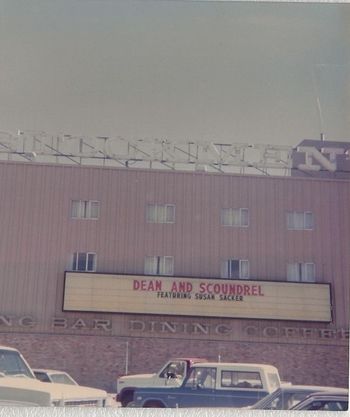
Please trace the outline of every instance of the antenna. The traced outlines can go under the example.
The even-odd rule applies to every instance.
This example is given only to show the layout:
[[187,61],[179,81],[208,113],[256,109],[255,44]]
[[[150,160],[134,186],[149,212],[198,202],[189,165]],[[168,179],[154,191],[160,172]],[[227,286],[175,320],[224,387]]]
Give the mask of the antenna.
[[316,102],[319,119],[320,127],[320,133],[321,141],[324,141],[325,136],[324,133],[324,122],[323,118],[321,105],[318,91],[316,79],[313,65],[311,70],[312,74],[312,81],[315,97],[316,95]]

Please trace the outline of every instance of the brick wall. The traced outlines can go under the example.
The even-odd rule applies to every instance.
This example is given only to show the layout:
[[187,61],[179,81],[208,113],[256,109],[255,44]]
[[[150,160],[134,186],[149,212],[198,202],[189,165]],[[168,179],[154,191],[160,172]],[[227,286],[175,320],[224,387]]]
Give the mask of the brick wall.
[[115,391],[117,377],[125,373],[127,351],[128,349],[128,373],[150,373],[159,369],[161,365],[171,357],[182,356],[204,357],[217,362],[219,354],[222,361],[235,362],[267,363],[275,366],[279,369],[281,380],[290,381],[296,384],[323,385],[347,387],[349,378],[349,362],[348,347],[331,345],[315,345],[264,343],[246,343],[231,341],[205,341],[185,339],[179,340],[160,338],[132,338],[62,335],[0,333],[0,344],[17,348],[27,360],[32,367],[48,368],[66,370],[81,384],[104,389],[111,392]]

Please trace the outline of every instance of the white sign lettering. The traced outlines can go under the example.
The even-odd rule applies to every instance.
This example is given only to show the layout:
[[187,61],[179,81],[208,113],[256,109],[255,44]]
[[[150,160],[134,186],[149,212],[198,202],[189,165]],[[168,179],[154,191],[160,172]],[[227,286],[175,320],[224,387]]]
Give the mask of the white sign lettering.
[[[337,169],[337,158],[343,155],[344,161],[349,161],[349,149],[335,146],[324,146],[320,150],[313,146],[299,146],[296,151],[290,146],[263,144],[229,143],[198,141],[171,141],[167,139],[136,139],[130,140],[120,137],[113,137],[103,136],[93,137],[64,134],[51,135],[44,132],[26,132],[19,131],[17,135],[5,132],[0,132],[0,153],[6,153],[10,155],[16,155],[19,160],[43,162],[103,165],[107,162],[109,166],[149,168],[183,169],[184,165],[188,168],[206,171],[233,172],[246,173],[257,172],[267,174],[269,170],[290,170],[292,167],[316,172],[323,169],[334,173]],[[305,158],[296,166],[292,166],[295,155]]]
[[30,328],[34,327],[37,323],[35,321],[32,316],[27,315],[19,317],[18,317],[11,315],[0,315],[0,329],[3,327],[26,327]]
[[198,335],[213,335],[226,336],[235,335],[239,337],[244,336],[248,336],[254,338],[298,338],[341,339],[349,339],[349,330],[345,329],[339,329],[292,327],[286,327],[266,326],[261,328],[256,326],[250,325],[244,327],[241,331],[237,332],[237,330],[226,324],[218,324],[213,326],[197,322],[187,323],[177,322],[134,320],[129,320],[129,330],[134,333],[158,333]]
[[[155,335],[175,335],[215,336],[225,338],[232,338],[233,335],[238,338],[245,337],[263,339],[316,339],[349,340],[349,329],[341,328],[296,327],[267,325],[263,327],[252,325],[247,325],[239,329],[228,324],[221,323],[217,324],[212,324],[195,321],[191,322],[152,320],[139,320],[133,319],[129,320],[128,331],[133,335],[143,333],[149,333]],[[112,321],[108,319],[87,319],[80,317],[53,317],[51,320],[51,326],[53,330],[60,330],[65,329],[68,333],[74,331],[75,335],[78,330],[82,334],[93,331],[100,330],[110,334],[112,327]],[[32,316],[28,315],[18,316],[4,314],[0,316],[0,331],[5,328],[14,330],[18,327],[25,328],[29,330],[38,325],[38,323]]]

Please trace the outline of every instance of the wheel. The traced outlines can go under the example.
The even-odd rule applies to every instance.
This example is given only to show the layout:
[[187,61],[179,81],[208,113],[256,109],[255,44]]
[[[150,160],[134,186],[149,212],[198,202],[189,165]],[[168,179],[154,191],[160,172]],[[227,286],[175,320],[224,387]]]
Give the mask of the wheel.
[[130,402],[132,402],[133,398],[133,391],[128,391],[124,393],[121,399],[121,403],[122,407],[127,407]]

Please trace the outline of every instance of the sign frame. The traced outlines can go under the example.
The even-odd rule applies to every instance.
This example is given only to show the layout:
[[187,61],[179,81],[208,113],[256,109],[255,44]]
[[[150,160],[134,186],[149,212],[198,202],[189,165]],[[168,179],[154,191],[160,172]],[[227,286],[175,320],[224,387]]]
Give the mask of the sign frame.
[[[124,274],[77,271],[65,271],[64,276],[64,283],[62,305],[62,312],[69,312],[97,313],[106,314],[120,314],[141,315],[145,316],[149,315],[153,316],[188,317],[200,317],[210,319],[210,318],[233,319],[244,319],[249,320],[256,319],[256,320],[309,322],[316,323],[331,323],[334,321],[333,312],[333,299],[331,283],[291,282],[283,280],[226,280],[219,278],[213,278],[174,276],[168,276]],[[65,303],[67,286],[68,274],[81,275],[90,275],[94,276],[98,275],[134,278],[143,278],[146,280],[157,280],[162,279],[167,280],[171,279],[173,280],[182,279],[204,281],[218,281],[218,283],[224,281],[228,283],[235,283],[239,282],[243,285],[252,284],[270,284],[300,285],[307,286],[311,285],[324,286],[328,287],[329,303],[329,320],[303,319],[272,317],[256,317],[240,315],[229,315],[225,316],[221,315],[206,315],[202,316],[199,314],[182,314],[158,312],[151,312],[147,311],[143,312],[137,311],[132,312],[128,311],[111,311],[90,309],[74,309],[65,307]]]

